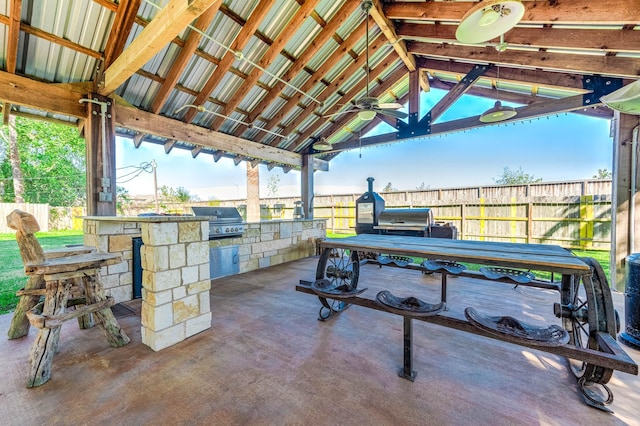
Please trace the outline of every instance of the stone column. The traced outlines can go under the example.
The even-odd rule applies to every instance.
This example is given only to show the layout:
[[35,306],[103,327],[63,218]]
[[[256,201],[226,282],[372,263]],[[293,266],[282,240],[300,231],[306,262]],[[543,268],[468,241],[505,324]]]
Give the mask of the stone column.
[[142,239],[144,244],[141,249],[141,255],[143,272],[142,283],[142,342],[156,351],[170,346],[211,327],[210,288],[208,228],[208,221],[168,222],[142,223]]

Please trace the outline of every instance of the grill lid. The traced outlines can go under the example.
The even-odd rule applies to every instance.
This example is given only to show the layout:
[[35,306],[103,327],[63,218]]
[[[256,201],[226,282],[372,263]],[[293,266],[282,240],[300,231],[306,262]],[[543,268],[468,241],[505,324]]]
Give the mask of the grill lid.
[[413,209],[405,208],[394,208],[392,209],[384,209],[380,214],[378,218],[378,226],[373,227],[376,229],[395,229],[418,230],[423,230],[433,225],[434,224],[433,213],[430,208],[417,208]]
[[192,206],[191,208],[195,216],[204,216],[209,217],[211,223],[242,223],[242,217],[239,212],[235,207],[220,207],[198,206]]

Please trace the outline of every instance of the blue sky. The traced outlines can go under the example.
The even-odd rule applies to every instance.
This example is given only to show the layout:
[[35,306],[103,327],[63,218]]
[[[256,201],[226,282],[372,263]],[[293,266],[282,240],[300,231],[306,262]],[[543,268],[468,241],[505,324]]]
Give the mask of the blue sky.
[[[359,193],[367,189],[366,177],[375,177],[374,189],[379,191],[388,183],[401,190],[414,190],[422,184],[431,188],[446,188],[466,186],[491,185],[502,173],[505,167],[515,170],[519,169],[546,182],[589,179],[600,169],[612,170],[613,142],[609,132],[610,121],[573,114],[562,114],[529,121],[516,122],[405,142],[376,146],[342,153],[331,161],[329,172],[316,172],[314,176],[315,192],[320,194]],[[244,161],[237,166],[231,160],[223,159],[216,163],[210,155],[200,155],[193,160],[190,152],[177,149],[166,155],[162,146],[144,143],[137,150],[129,139],[118,139],[116,145],[116,167],[133,166],[156,159],[158,186],[184,187],[201,199],[238,199],[246,196],[246,167]],[[279,196],[300,195],[300,172],[292,171],[286,174],[278,167],[269,172],[265,166],[260,166],[261,184],[261,197],[269,196],[267,185],[271,175],[276,176],[280,183]],[[493,105],[493,100],[465,95],[440,118],[439,122],[476,115]],[[127,183],[117,183],[134,194],[153,194],[153,176],[149,173],[144,173]],[[446,92],[434,89],[421,97],[421,111],[428,111]],[[383,125],[373,132],[388,132],[391,128]],[[119,176],[132,169],[118,170]]]

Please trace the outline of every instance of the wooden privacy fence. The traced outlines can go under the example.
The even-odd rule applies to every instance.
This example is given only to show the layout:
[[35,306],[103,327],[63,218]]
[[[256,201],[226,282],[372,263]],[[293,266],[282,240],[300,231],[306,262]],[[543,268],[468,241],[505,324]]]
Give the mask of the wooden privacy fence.
[[0,203],[0,233],[12,233],[16,232],[7,226],[6,218],[13,210],[18,209],[22,210],[31,214],[35,217],[40,227],[40,232],[47,232],[49,229],[48,225],[49,223],[49,204],[16,203]]
[[[458,228],[459,238],[469,240],[502,241],[521,243],[542,243],[557,244],[567,248],[597,250],[610,250],[611,238],[611,202],[609,197],[593,196],[579,196],[581,197],[545,198],[539,197],[535,200],[520,201],[516,199],[487,201],[483,199],[472,202],[453,203],[441,201],[422,206],[416,205],[385,205],[389,208],[411,207],[416,208],[427,207],[433,210],[435,220],[451,223]],[[314,207],[315,218],[327,218],[327,230],[336,233],[353,233],[355,225],[355,203],[348,205]]]

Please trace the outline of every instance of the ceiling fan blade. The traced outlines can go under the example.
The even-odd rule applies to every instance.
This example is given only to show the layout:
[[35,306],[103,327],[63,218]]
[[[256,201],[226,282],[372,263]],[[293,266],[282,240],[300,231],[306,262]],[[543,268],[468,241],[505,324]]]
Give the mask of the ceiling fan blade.
[[377,105],[379,106],[378,107],[382,109],[393,109],[393,110],[402,108],[402,105],[399,103],[381,103]]
[[395,118],[403,119],[408,117],[408,114],[404,112],[400,111],[393,110],[387,109],[373,108],[376,112],[390,117]]
[[351,109],[349,110],[342,111],[335,113],[321,116],[323,117],[321,118],[329,118],[337,116],[348,113],[355,112],[355,110]]

